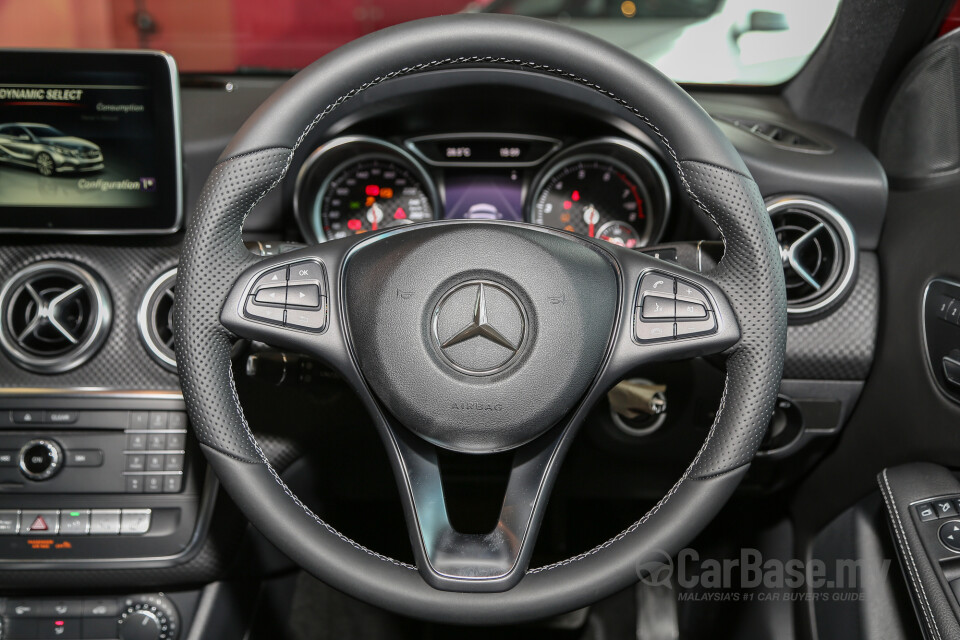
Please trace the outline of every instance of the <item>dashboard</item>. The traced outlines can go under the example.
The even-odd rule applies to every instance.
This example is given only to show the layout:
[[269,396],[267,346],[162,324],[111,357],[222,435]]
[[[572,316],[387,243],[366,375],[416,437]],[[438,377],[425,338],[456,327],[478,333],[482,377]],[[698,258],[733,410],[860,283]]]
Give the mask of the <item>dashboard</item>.
[[[182,77],[164,116],[181,148],[148,186],[174,201],[163,217],[147,215],[151,207],[132,208],[123,219],[108,205],[65,210],[26,237],[19,227],[0,232],[0,562],[10,602],[56,575],[65,596],[95,584],[110,620],[148,605],[188,623],[196,595],[168,593],[175,607],[141,591],[216,581],[235,551],[244,523],[218,491],[186,423],[170,327],[182,231],[221,152],[249,115],[283,83],[282,77]],[[308,244],[435,220],[502,220],[542,225],[630,248],[674,247],[675,253],[721,239],[675,179],[671,157],[644,122],[595,92],[559,79],[500,69],[471,68],[418,74],[383,83],[344,103],[304,133],[284,182],[254,207],[243,228],[250,250],[265,255]],[[744,157],[787,243],[824,224],[825,231],[794,256],[817,286],[794,273],[798,294],[791,322],[778,425],[752,469],[754,485],[766,488],[790,481],[804,465],[777,466],[838,432],[856,401],[872,360],[877,327],[878,266],[875,255],[888,193],[881,166],[863,145],[835,131],[796,120],[781,100],[767,95],[695,95]],[[238,389],[265,453],[283,473],[308,451],[332,452],[320,467],[345,478],[360,472],[369,482],[343,489],[343,493],[374,491],[387,466],[333,455],[337,447],[307,446],[316,433],[275,433],[284,424],[313,425],[314,411],[328,414],[339,438],[358,438],[360,412],[314,361],[240,344],[235,369]],[[650,372],[631,384],[669,388],[671,407],[653,420],[624,418],[605,405],[592,417],[587,436],[625,456],[624,474],[665,469],[700,444],[712,418],[698,409],[713,402],[717,372],[707,362]],[[48,187],[88,178],[91,174],[46,176],[32,163],[0,163],[0,174]],[[74,293],[58,302],[70,323],[37,332],[33,317],[67,291]],[[10,608],[0,600],[0,619],[9,622],[18,605],[28,620],[47,603],[28,601]],[[570,464],[584,478],[602,478],[607,470],[575,455]],[[103,151],[103,162],[119,171],[128,169],[117,151]],[[656,483],[629,477],[620,487],[656,487]],[[829,289],[831,307],[809,308],[826,299],[818,290]],[[81,600],[76,618],[95,615]],[[326,489],[336,498],[336,479],[324,478]],[[27,121],[30,114],[16,113],[10,120]],[[81,136],[99,145],[97,132]]]

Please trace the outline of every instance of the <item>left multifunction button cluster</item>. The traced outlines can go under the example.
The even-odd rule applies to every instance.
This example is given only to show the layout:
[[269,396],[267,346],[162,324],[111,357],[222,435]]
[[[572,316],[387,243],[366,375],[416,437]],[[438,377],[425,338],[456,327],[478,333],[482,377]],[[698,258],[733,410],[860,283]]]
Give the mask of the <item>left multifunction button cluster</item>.
[[244,315],[252,319],[302,330],[313,331],[321,331],[326,327],[327,313],[327,290],[323,264],[309,259],[265,271],[255,279],[244,302]]
[[718,325],[715,311],[711,305],[708,297],[701,288],[694,284],[657,271],[651,271],[643,275],[639,283],[636,300],[635,319],[635,338],[641,342],[657,342],[716,333]]

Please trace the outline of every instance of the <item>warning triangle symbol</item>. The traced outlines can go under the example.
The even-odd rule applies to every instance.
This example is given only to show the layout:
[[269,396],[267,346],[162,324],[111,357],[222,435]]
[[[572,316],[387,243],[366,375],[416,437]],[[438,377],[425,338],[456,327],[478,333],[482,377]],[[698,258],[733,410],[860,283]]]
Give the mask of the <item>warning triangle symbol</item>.
[[29,531],[48,531],[48,526],[43,517],[38,515],[30,526]]
[[271,280],[275,281],[278,280],[278,275],[276,274],[274,274]]

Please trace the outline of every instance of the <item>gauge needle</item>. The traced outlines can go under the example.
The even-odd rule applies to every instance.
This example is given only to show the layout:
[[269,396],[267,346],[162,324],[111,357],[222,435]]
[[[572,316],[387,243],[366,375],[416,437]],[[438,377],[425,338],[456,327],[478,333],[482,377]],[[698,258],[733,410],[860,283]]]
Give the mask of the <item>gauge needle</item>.
[[594,237],[595,229],[595,225],[599,220],[599,211],[591,204],[584,209],[584,219],[588,226],[588,233],[590,237]]
[[371,206],[368,212],[367,216],[371,223],[373,232],[378,230],[378,223],[383,217],[383,209],[376,203]]

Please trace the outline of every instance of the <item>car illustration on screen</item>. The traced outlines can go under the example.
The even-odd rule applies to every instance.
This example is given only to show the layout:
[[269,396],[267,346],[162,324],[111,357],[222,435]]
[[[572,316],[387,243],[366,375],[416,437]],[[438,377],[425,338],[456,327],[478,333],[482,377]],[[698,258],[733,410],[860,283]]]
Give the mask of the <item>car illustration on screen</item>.
[[0,124],[0,161],[35,168],[42,176],[51,176],[57,173],[83,171],[87,172],[100,170],[104,168],[102,151],[97,144],[81,138],[70,136],[51,126],[44,124],[19,122]]

